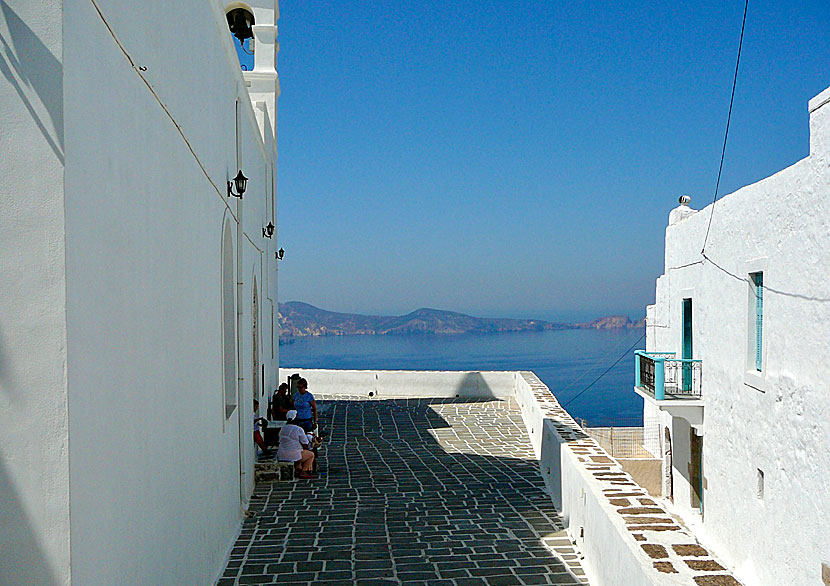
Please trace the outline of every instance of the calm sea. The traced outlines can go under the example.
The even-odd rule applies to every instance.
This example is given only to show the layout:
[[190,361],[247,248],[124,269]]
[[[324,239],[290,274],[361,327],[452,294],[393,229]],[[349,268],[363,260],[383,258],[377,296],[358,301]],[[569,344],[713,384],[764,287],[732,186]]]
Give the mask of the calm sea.
[[427,335],[335,336],[300,339],[280,346],[280,365],[286,367],[333,369],[442,370],[533,370],[574,417],[583,418],[593,425],[641,425],[643,402],[633,391],[634,377],[633,350],[643,348],[644,340],[639,343],[599,380],[584,390],[642,336],[643,329],[626,330],[575,330],[507,333],[480,335]]

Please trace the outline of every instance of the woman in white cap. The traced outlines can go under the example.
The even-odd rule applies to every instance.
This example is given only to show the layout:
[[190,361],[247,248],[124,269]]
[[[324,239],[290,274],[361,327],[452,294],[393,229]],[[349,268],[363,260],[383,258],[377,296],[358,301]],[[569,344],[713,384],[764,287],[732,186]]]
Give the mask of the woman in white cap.
[[316,478],[311,472],[314,460],[314,453],[308,449],[311,441],[305,430],[296,424],[297,410],[289,410],[286,414],[287,423],[282,427],[279,437],[279,447],[277,453],[278,461],[294,462],[299,478],[304,479]]

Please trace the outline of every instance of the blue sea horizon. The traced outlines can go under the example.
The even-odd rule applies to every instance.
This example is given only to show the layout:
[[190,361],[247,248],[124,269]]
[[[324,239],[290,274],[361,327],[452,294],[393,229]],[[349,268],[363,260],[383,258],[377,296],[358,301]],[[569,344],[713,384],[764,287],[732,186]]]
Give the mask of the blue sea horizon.
[[[602,330],[570,330],[447,335],[426,334],[333,336],[301,338],[280,346],[280,368],[300,368],[377,370],[530,370],[536,373],[573,417],[584,419],[591,425],[642,425],[643,400],[633,392],[634,378],[633,351],[644,347],[644,341],[634,345],[643,333],[643,328]],[[618,363],[598,380],[594,381],[619,358]]]

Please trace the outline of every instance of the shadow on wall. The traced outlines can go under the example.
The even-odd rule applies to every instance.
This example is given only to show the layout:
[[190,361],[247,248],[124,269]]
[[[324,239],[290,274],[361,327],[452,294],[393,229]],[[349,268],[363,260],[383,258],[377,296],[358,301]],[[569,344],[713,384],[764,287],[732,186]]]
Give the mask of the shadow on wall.
[[[0,8],[8,33],[0,32],[0,72],[15,90],[37,126],[60,162],[64,163],[63,81],[63,66],[37,36],[4,0],[0,0]],[[26,88],[34,89],[39,98],[41,104],[33,103],[27,95]]]
[[12,479],[5,469],[4,463],[0,459],[0,584],[19,585],[57,586],[59,583],[50,565],[46,554],[35,531],[26,515],[20,498]]
[[0,391],[6,391],[9,399],[13,399],[15,398],[11,392],[17,385],[16,377],[14,376],[13,365],[6,356],[6,345],[3,336],[2,324],[0,324]]
[[470,397],[495,399],[497,397],[481,372],[468,372],[456,390],[456,397]]

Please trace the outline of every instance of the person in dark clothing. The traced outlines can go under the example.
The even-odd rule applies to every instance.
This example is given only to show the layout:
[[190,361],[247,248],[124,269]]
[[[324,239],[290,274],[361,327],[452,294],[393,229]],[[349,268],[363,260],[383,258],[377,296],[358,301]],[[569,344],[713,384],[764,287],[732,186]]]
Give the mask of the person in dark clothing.
[[294,409],[293,399],[288,393],[289,388],[287,383],[282,383],[273,395],[271,403],[271,420],[286,420],[286,415],[289,411]]

